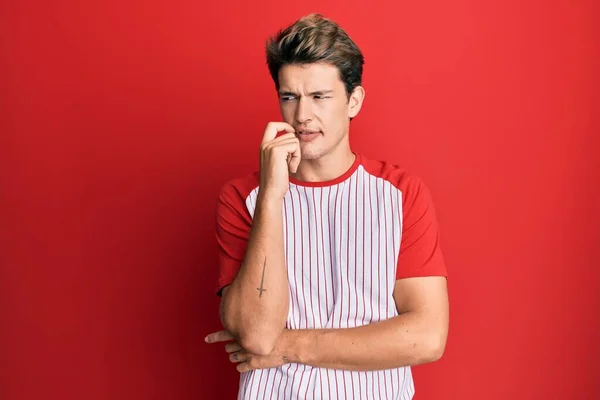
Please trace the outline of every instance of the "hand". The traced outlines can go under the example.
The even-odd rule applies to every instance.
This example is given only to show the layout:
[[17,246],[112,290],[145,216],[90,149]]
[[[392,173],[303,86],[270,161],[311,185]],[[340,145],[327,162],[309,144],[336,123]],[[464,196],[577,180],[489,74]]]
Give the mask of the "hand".
[[[289,188],[289,172],[294,173],[296,172],[301,159],[300,146],[298,138],[294,135],[295,129],[290,125],[283,122],[270,122],[266,127],[261,144],[260,157],[260,166],[261,174],[260,179],[261,191],[269,196],[273,196],[278,199],[284,197]],[[284,131],[288,133],[276,138],[276,136],[279,131]]]
[[282,353],[283,341],[279,340],[273,351],[268,356],[259,356],[246,352],[235,340],[232,334],[226,330],[222,330],[208,335],[205,340],[208,343],[226,342],[225,349],[229,356],[229,360],[233,363],[237,363],[236,369],[240,372],[245,372],[256,369],[266,369],[280,366],[289,362],[288,358]]

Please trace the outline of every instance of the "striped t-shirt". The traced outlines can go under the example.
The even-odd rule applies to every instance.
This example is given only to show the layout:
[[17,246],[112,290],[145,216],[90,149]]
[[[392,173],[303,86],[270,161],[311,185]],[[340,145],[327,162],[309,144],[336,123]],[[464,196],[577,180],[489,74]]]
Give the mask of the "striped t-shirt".
[[[352,328],[398,316],[393,294],[396,279],[425,276],[447,276],[439,241],[438,227],[429,191],[419,178],[392,164],[368,159],[356,153],[355,161],[346,173],[334,180],[325,182],[302,182],[290,178],[290,187],[283,201],[284,250],[290,289],[289,308],[286,329]],[[289,363],[279,367],[241,373],[237,399],[411,399],[415,391],[410,367],[358,372],[314,367],[295,363]],[[218,291],[234,280],[245,255],[259,188],[259,172],[233,180],[222,187],[217,206],[217,238],[219,250]]]

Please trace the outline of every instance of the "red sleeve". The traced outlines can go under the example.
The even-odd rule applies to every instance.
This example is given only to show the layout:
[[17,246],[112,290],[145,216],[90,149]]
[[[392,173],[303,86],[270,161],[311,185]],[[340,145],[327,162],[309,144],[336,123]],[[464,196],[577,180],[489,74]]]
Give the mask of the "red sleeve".
[[218,197],[216,213],[216,236],[218,247],[218,270],[217,293],[220,297],[223,288],[232,283],[238,272],[245,257],[251,226],[252,219],[249,213],[245,203],[246,194],[241,192],[234,184],[228,182],[222,189]]
[[421,180],[413,176],[405,176],[399,187],[402,193],[402,211],[403,217],[401,243],[398,259],[396,279],[411,277],[438,276],[447,276],[446,268],[440,245],[439,230],[434,207],[429,190]]

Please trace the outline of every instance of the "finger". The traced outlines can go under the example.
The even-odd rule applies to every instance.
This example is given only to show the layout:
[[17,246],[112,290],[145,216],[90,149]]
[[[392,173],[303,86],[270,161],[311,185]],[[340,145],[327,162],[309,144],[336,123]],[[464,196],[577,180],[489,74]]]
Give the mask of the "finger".
[[296,173],[301,160],[301,152],[299,143],[298,142],[295,151],[292,153],[288,163],[290,172],[292,173]]
[[236,342],[232,342],[234,343],[228,343],[225,345],[225,349],[227,353],[231,353],[236,352],[242,350],[241,346]]
[[285,132],[291,133],[295,132],[294,128],[290,125],[284,122],[271,122],[267,124],[264,132],[263,137],[262,143],[272,140],[276,138],[278,132],[283,131],[287,131]]
[[242,351],[238,351],[240,352],[235,352],[229,355],[229,360],[233,363],[239,363],[246,362],[250,359],[249,358],[248,354]]
[[254,369],[250,364],[249,362],[242,362],[244,363],[239,363],[236,367],[237,371],[241,373],[250,371],[253,369]]
[[294,136],[290,138],[284,138],[286,139],[280,141],[278,140],[282,138],[279,138],[269,143],[265,146],[265,150],[271,150],[271,151],[276,148],[291,144],[294,144],[299,147],[299,140]]
[[299,142],[297,138],[293,138],[295,139],[290,139],[275,146],[272,150],[276,148],[280,151],[283,150],[286,152],[286,158],[290,172],[295,173],[296,172],[301,160],[301,152]]
[[286,133],[268,142],[270,144],[277,144],[285,141],[291,139],[295,139],[297,140],[296,134],[294,133]]
[[276,153],[278,158],[281,154],[286,157],[291,156],[293,159],[299,152],[299,142],[296,140],[291,140],[288,142],[286,142],[273,147],[272,146],[271,152]]
[[207,335],[205,339],[205,342],[209,343],[213,343],[232,340],[234,339],[233,335],[228,331],[224,330]]

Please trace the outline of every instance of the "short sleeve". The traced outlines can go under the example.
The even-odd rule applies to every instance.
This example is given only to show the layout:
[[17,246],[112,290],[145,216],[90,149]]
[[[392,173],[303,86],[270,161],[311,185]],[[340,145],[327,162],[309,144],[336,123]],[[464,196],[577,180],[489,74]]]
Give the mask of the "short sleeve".
[[217,200],[216,211],[216,236],[218,248],[218,270],[217,293],[220,297],[223,288],[233,282],[243,262],[247,248],[251,227],[252,219],[247,209],[244,196],[233,184],[229,183],[222,188]]
[[400,249],[398,258],[396,279],[412,277],[441,276],[447,277],[447,272],[440,244],[440,237],[437,219],[431,195],[428,189],[422,181],[415,177],[405,177],[405,181],[400,185],[402,194],[402,231]]

